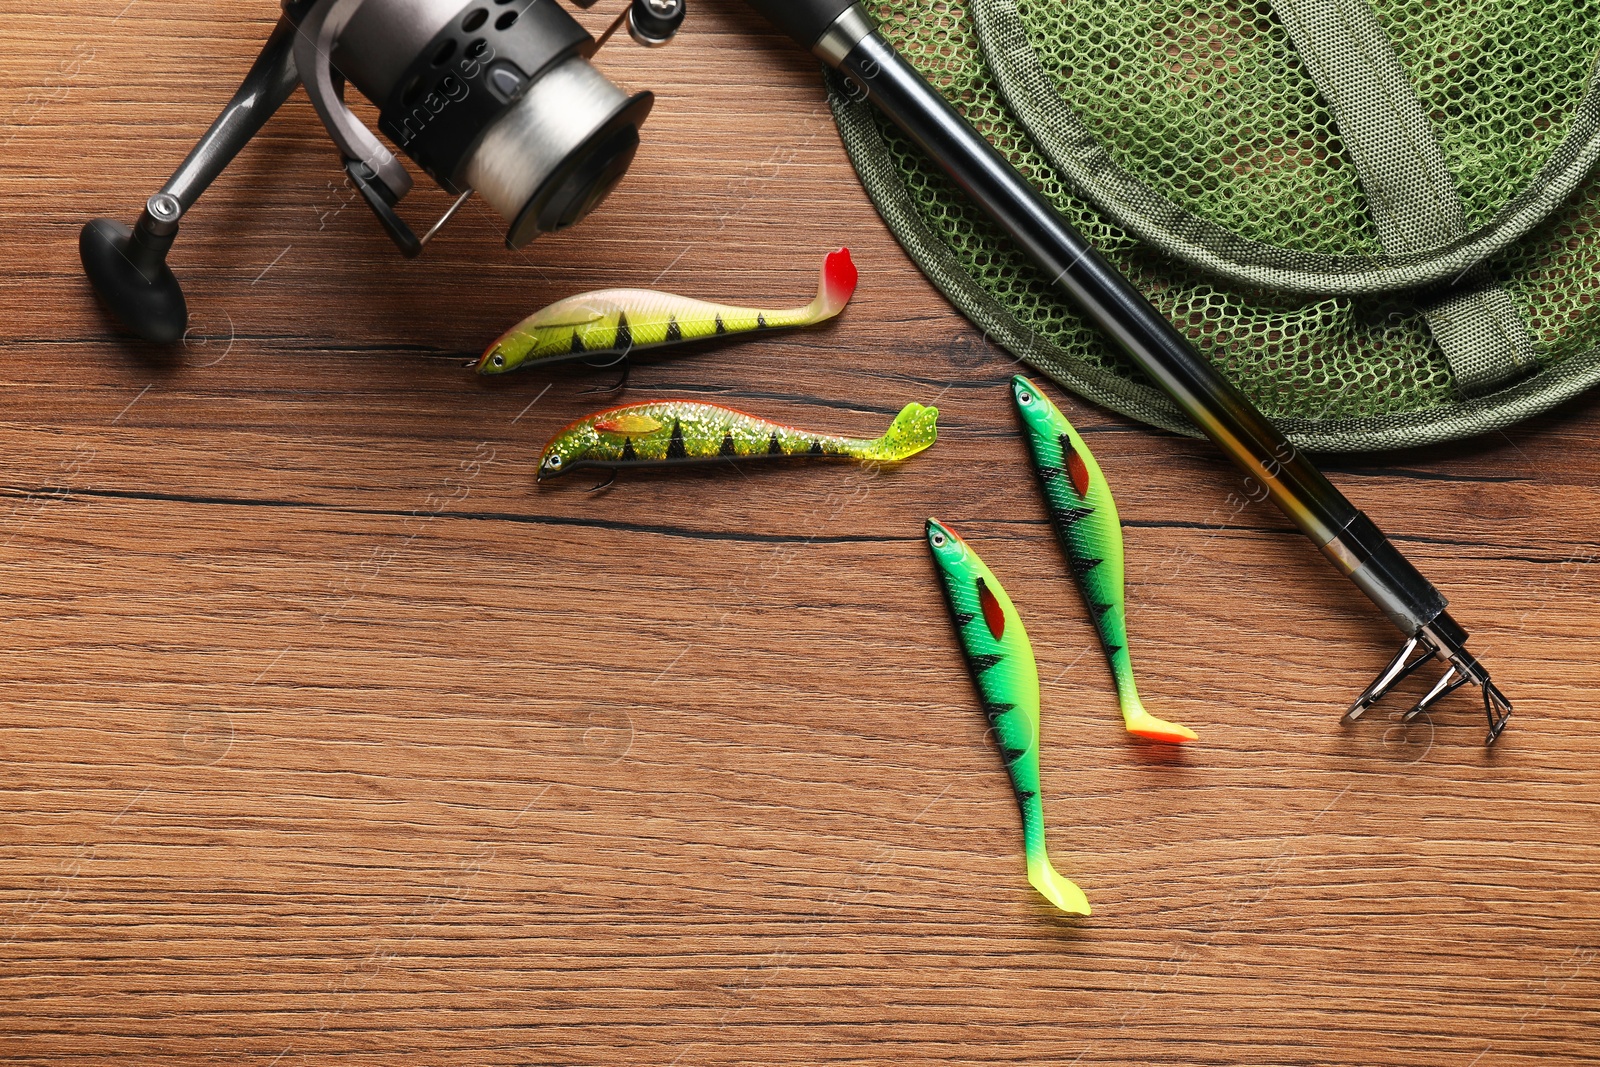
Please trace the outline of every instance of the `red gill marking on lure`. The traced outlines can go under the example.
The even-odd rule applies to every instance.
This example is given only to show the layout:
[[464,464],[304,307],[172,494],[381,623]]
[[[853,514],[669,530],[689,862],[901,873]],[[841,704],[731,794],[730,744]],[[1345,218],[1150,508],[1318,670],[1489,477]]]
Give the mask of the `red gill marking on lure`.
[[976,585],[982,613],[988,628],[995,640],[1002,640],[1006,622],[1003,609],[996,597],[989,589],[982,577],[977,577]]
[[859,281],[859,274],[848,248],[843,248],[828,255],[825,260],[824,271],[825,295],[829,302],[842,306],[852,299]]
[[1089,489],[1090,481],[1089,472],[1086,464],[1076,449],[1069,444],[1068,451],[1067,464],[1072,483],[1080,499],[1086,499]]

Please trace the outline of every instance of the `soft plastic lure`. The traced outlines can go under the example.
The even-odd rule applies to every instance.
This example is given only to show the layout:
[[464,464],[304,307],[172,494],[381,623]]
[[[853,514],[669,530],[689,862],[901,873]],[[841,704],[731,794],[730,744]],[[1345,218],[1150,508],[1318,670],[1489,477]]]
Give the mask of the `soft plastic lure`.
[[739,459],[846,458],[869,462],[898,462],[926,449],[935,442],[938,409],[914,403],[905,406],[881,438],[863,439],[817,434],[764,420],[726,407],[687,401],[658,401],[613,408],[571,423],[554,437],[541,455],[540,480],[585,467],[615,468]]
[[1124,584],[1125,562],[1121,524],[1108,482],[1084,441],[1056,406],[1026,377],[1017,376],[1012,379],[1013,394],[1051,519],[1077,584],[1092,616],[1115,681],[1125,727],[1130,733],[1152,740],[1175,743],[1195,740],[1197,735],[1186,727],[1157,718],[1144,709],[1136,687],[1128,649]]
[[1028,637],[1012,601],[988,567],[959,536],[935,519],[927,520],[926,535],[965,657],[1007,768],[1022,814],[1029,883],[1062,911],[1088,916],[1091,907],[1080,888],[1055,870],[1047,854],[1039,775],[1040,691],[1037,668]]
[[608,355],[625,356],[633,352],[718,336],[813,325],[837,316],[852,299],[859,275],[847,248],[826,256],[816,298],[806,307],[775,311],[726,306],[650,290],[618,289],[585,293],[559,301],[531,315],[489,346],[476,367],[480,374],[497,375],[535,364],[544,365]]

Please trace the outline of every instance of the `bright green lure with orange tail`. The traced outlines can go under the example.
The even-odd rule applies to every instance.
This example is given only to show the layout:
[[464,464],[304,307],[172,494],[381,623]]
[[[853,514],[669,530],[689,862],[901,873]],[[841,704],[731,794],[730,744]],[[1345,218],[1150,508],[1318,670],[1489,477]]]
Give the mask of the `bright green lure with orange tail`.
[[495,375],[534,365],[547,365],[607,355],[623,357],[633,352],[720,336],[813,325],[837,316],[852,299],[859,277],[847,248],[826,256],[816,297],[807,307],[768,311],[709,303],[667,293],[635,289],[616,289],[586,293],[564,299],[531,315],[489,346],[477,365],[479,374]]
[[1124,544],[1119,516],[1104,474],[1082,438],[1052,402],[1028,379],[1019,375],[1012,380],[1013,395],[1050,515],[1075,579],[1092,616],[1114,679],[1127,732],[1149,739],[1174,743],[1196,740],[1196,735],[1184,726],[1159,719],[1144,709],[1136,687],[1128,649],[1124,579]]
[[914,403],[906,406],[881,437],[865,439],[819,434],[772,422],[721,406],[687,401],[661,401],[634,404],[607,410],[570,424],[553,438],[540,457],[539,479],[545,479],[586,467],[614,468],[752,459],[852,459],[865,462],[898,462],[929,448],[936,439],[938,409]]
[[1092,909],[1080,888],[1055,870],[1047,854],[1039,775],[1040,691],[1037,668],[1028,637],[1012,601],[988,567],[958,535],[936,520],[929,519],[926,534],[960,643],[1009,774],[1022,814],[1028,878],[1033,886],[1063,912],[1088,915]]

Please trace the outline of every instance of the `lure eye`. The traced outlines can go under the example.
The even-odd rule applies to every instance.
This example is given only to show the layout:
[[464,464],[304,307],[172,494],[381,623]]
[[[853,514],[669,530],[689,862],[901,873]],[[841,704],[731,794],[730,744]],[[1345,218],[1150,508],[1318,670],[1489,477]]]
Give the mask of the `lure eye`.
[[943,533],[935,532],[930,539],[934,547],[943,547],[946,543],[947,539]]
[[496,368],[502,368],[505,364],[505,357],[501,354],[497,353],[491,357],[490,364]]
[[1018,393],[1019,402],[1025,405],[1031,404],[1033,400],[1032,394],[1026,391],[1022,391]]
[[561,456],[557,455],[553,455],[546,460],[546,466],[552,469],[559,469],[562,465],[563,461]]

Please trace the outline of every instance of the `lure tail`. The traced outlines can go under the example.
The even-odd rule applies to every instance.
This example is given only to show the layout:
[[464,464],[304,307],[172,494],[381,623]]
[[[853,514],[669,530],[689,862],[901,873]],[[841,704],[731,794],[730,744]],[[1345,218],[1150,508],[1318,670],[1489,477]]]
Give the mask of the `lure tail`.
[[1150,740],[1169,743],[1181,743],[1197,740],[1199,736],[1187,727],[1157,717],[1146,711],[1136,694],[1130,699],[1123,699],[1121,708],[1127,733]]
[[842,248],[826,256],[821,272],[818,291],[815,300],[802,312],[807,324],[818,323],[839,315],[852,299],[858,285],[859,273],[853,262],[848,248]]
[[1030,860],[1028,866],[1028,878],[1031,885],[1060,910],[1067,913],[1087,916],[1092,914],[1092,909],[1085,895],[1077,885],[1059,874],[1046,857],[1036,862]]
[[1056,871],[1048,855],[1045,844],[1042,805],[1036,795],[1023,800],[1024,840],[1029,883],[1048,900],[1063,912],[1088,916],[1093,912],[1084,892],[1073,882]]
[[851,301],[858,285],[859,275],[848,248],[842,248],[827,255],[821,270],[817,293],[813,301],[804,307],[760,313],[747,309],[726,308],[725,318],[741,323],[747,320],[756,321],[760,329],[781,329],[816,325],[838,316]]
[[938,408],[912,402],[900,412],[886,432],[863,449],[862,459],[883,462],[898,462],[925,450],[936,442]]

